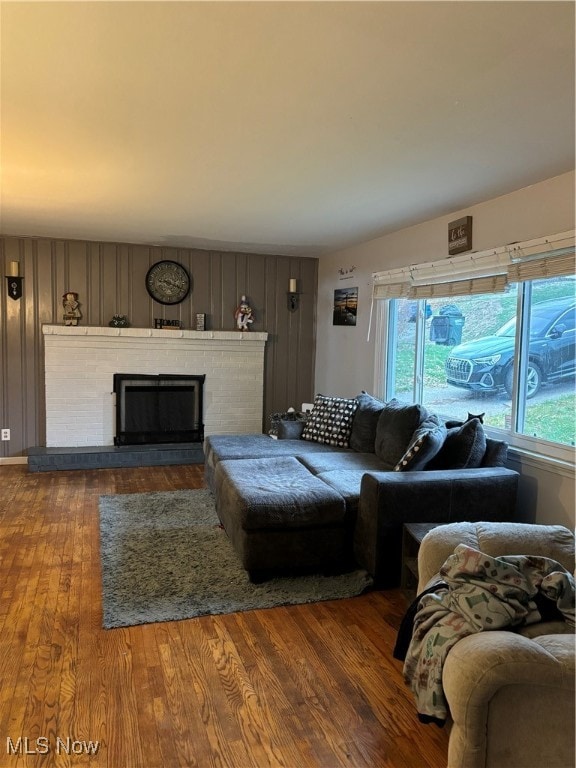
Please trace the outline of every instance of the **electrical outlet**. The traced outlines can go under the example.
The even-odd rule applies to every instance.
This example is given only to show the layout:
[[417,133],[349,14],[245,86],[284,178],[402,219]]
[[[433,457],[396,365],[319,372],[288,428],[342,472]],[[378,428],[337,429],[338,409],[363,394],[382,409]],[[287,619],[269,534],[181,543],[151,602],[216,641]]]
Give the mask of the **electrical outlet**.
[[10,429],[4,427],[1,431],[1,440],[4,441],[9,441],[10,439]]

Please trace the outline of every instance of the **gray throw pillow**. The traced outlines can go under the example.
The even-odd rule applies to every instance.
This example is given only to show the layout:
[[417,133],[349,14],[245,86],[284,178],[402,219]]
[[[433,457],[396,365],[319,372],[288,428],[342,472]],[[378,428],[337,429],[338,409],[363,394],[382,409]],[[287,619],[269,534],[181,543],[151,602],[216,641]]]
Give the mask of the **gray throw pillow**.
[[428,411],[424,406],[417,404],[406,405],[394,399],[385,405],[379,417],[375,445],[375,453],[383,462],[392,468],[399,462],[409,446],[413,433],[428,416]]
[[362,394],[357,395],[358,407],[354,415],[350,439],[350,447],[356,451],[366,453],[374,453],[377,427],[379,416],[385,405],[384,402],[372,396],[365,392],[360,393]]
[[409,447],[395,467],[394,471],[412,471],[425,469],[427,465],[441,449],[447,435],[446,427],[435,414],[431,414],[414,432]]
[[283,420],[278,423],[277,435],[278,439],[300,439],[302,435],[306,422],[293,420]]
[[442,448],[426,468],[431,469],[453,469],[476,468],[481,466],[486,449],[486,436],[482,424],[477,417],[466,422],[462,426],[449,429]]

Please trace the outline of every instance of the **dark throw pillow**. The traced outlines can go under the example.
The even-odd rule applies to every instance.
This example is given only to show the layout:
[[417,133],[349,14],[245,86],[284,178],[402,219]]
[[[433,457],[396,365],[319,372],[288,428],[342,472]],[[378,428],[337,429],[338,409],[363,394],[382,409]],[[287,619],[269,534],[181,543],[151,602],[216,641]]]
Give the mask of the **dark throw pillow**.
[[349,447],[349,442],[354,414],[358,406],[358,400],[316,395],[313,408],[308,418],[301,437],[306,440],[338,447]]
[[368,453],[374,453],[378,420],[381,413],[385,405],[384,402],[364,392],[355,397],[358,402],[358,407],[354,415],[350,439],[350,447],[355,451]]
[[455,427],[448,430],[446,438],[440,451],[428,465],[426,469],[459,469],[480,467],[486,450],[486,436],[482,424],[477,417],[466,422],[460,427]]
[[384,405],[378,421],[375,445],[375,453],[385,464],[392,468],[398,463],[408,448],[413,434],[420,425],[428,416],[428,412],[424,406],[417,404],[406,405],[394,399]]
[[425,469],[427,464],[436,456],[443,446],[447,433],[446,427],[435,414],[431,414],[416,430],[413,435],[408,449],[394,468],[395,471],[412,471]]

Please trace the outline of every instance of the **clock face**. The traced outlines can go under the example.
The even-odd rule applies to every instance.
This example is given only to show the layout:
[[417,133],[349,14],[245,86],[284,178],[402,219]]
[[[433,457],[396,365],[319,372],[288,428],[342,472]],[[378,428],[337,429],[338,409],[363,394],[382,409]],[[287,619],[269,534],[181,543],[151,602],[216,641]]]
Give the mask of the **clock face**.
[[173,261],[165,260],[156,263],[149,270],[146,277],[146,287],[151,297],[160,303],[169,305],[180,303],[188,295],[190,288],[190,276],[183,266]]

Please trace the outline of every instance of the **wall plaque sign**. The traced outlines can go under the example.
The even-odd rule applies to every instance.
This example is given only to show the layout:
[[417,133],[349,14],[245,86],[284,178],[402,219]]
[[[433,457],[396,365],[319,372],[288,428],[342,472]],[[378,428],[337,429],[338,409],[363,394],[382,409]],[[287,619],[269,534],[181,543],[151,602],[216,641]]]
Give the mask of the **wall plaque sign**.
[[450,223],[449,224],[449,255],[455,255],[472,249],[472,216],[467,216]]

